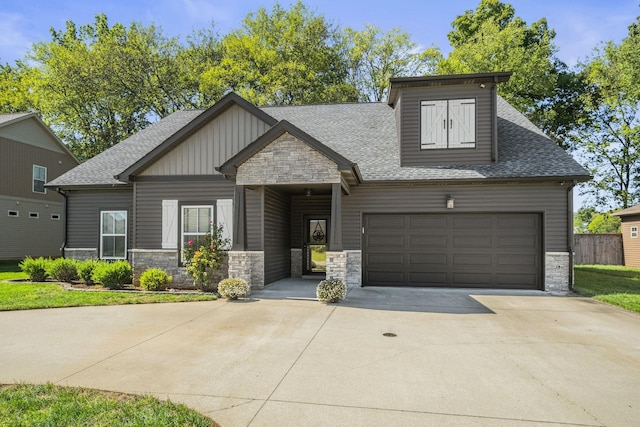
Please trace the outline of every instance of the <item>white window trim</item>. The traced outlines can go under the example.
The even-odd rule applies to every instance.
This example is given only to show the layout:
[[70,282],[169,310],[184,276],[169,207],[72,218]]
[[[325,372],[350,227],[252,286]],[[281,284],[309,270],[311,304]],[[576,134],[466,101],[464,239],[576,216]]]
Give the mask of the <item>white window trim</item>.
[[7,212],[7,216],[10,217],[19,217],[19,211],[15,210],[8,210]]
[[47,194],[47,189],[45,188],[44,187],[43,192],[37,191],[36,191],[35,187],[35,183],[36,179],[35,174],[36,168],[40,168],[44,169],[44,181],[43,185],[47,183],[47,167],[39,165],[34,164],[32,170],[32,191],[33,193],[42,194]]
[[[476,148],[477,144],[477,102],[476,98],[462,98],[458,99],[424,100],[420,102],[420,146],[421,150],[445,149]],[[454,130],[452,106],[459,106],[466,104],[473,104],[473,122],[470,127],[473,134],[473,141],[452,141],[451,136]],[[431,142],[426,139],[429,131],[426,121],[426,107],[429,106],[445,108],[443,122],[444,135],[441,141],[438,140]],[[460,131],[455,134],[462,134]],[[439,125],[440,121],[436,124]]]
[[631,226],[630,229],[630,238],[638,238],[638,226]]
[[39,213],[37,212],[29,212],[29,218],[32,219],[39,219]]
[[[215,213],[215,205],[185,205],[180,206],[180,213],[181,217],[180,226],[180,248],[183,248],[185,243],[185,234],[191,235],[204,236],[207,232],[211,230],[211,224],[213,224]],[[210,209],[210,217],[209,222],[210,226],[208,230],[204,232],[192,233],[193,232],[185,233],[184,229],[185,219],[185,209],[195,209],[198,208],[206,208]]]
[[[99,251],[100,255],[100,259],[113,260],[121,260],[126,259],[127,255],[127,242],[128,220],[128,212],[125,210],[100,210],[100,240],[99,244],[100,246]],[[109,257],[103,256],[103,237],[123,236],[124,234],[125,242],[125,252],[123,257]],[[123,234],[119,233],[109,234],[103,234],[103,226],[104,214],[113,214],[115,213],[123,213],[125,217],[125,229]]]
[[59,214],[52,213],[50,218],[52,219],[50,220],[55,220],[57,221],[61,219],[61,215]]

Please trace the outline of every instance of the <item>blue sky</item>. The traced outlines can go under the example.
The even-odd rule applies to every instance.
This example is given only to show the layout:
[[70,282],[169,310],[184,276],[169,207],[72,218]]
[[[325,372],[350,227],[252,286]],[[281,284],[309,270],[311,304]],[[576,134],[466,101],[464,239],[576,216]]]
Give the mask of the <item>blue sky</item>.
[[[50,40],[49,28],[63,29],[67,20],[72,20],[78,25],[92,22],[95,14],[104,12],[112,22],[128,23],[135,20],[146,24],[155,23],[163,28],[165,35],[188,35],[193,28],[203,28],[213,21],[220,35],[238,28],[246,14],[263,6],[270,10],[276,0],[107,0],[98,1],[76,0],[25,0],[4,2],[0,10],[0,63],[21,59],[34,41]],[[626,34],[627,28],[640,14],[639,0],[617,0],[613,1],[593,0],[509,0],[518,14],[529,24],[545,16],[550,27],[556,30],[557,36],[555,42],[559,49],[558,57],[571,66],[587,57],[598,43],[609,40],[620,41]],[[306,4],[336,24],[361,29],[368,23],[376,25],[385,30],[398,27],[411,34],[414,40],[423,46],[437,45],[445,54],[450,49],[446,36],[455,17],[468,9],[475,9],[480,1],[458,0],[439,1],[427,0],[369,0],[365,1],[307,0]],[[291,0],[279,1],[284,6],[291,5]]]

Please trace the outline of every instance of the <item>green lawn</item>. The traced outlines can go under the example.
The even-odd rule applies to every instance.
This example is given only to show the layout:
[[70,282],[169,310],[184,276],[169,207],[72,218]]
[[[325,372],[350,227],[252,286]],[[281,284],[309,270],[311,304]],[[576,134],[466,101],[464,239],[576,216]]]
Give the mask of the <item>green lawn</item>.
[[598,265],[576,265],[575,270],[574,290],[583,295],[593,297],[598,300],[640,313],[640,269],[620,266]]
[[51,283],[11,282],[6,282],[6,280],[27,278],[26,274],[19,272],[0,272],[0,311],[48,308],[105,305],[140,304],[174,302],[209,301],[217,299],[214,295],[169,293],[158,293],[148,294],[112,291],[96,292],[66,291],[60,285]]
[[18,384],[0,386],[0,425],[5,426],[173,426],[215,427],[220,425],[209,418],[181,404],[176,404],[169,401],[161,401],[151,396],[136,396],[118,393],[103,392],[91,389],[55,386],[51,384],[39,385]]

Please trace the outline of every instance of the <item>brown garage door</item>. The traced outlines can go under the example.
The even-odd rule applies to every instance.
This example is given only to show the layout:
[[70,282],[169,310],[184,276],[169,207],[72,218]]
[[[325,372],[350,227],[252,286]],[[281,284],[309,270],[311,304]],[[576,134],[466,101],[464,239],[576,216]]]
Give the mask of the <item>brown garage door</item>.
[[541,289],[541,220],[539,214],[508,213],[503,214],[364,214],[363,261],[363,285],[368,286],[425,286]]

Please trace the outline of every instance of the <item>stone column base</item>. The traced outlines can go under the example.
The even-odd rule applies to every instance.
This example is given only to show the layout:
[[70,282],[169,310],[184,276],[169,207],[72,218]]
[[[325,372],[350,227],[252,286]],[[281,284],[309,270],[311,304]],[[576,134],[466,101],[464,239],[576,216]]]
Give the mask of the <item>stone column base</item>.
[[349,286],[361,286],[361,250],[346,250],[339,252],[327,252],[326,260],[326,279],[337,279],[342,281]]
[[545,283],[544,290],[552,292],[569,292],[570,262],[570,254],[567,252],[547,252],[545,255]]
[[249,285],[249,291],[253,288],[263,288],[265,284],[264,273],[264,251],[230,251],[228,254],[229,261],[228,276],[246,280]]

